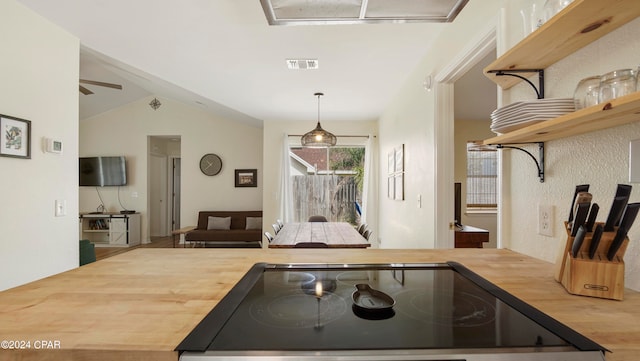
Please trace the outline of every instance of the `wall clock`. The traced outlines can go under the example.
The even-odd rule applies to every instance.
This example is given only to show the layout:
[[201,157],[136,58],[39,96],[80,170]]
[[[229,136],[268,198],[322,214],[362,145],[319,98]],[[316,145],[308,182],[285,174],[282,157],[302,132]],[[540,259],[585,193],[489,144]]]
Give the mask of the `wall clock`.
[[221,170],[222,166],[222,162],[221,158],[217,155],[212,153],[210,153],[203,156],[200,161],[200,168],[203,174],[209,176],[213,176],[218,174]]

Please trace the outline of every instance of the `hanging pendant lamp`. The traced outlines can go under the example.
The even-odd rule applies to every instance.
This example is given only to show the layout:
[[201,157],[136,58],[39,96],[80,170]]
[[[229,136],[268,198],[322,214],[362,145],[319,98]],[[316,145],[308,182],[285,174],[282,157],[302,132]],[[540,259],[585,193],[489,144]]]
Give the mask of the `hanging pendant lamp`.
[[302,146],[307,147],[316,147],[318,148],[336,146],[337,139],[335,135],[323,129],[320,124],[320,97],[325,94],[318,92],[313,95],[318,97],[318,120],[316,128],[302,136],[301,141]]

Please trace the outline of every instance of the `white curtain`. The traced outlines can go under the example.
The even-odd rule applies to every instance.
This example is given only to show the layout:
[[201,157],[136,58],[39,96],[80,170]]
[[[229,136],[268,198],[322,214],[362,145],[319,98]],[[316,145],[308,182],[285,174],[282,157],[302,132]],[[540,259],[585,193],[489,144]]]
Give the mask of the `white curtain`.
[[376,185],[377,175],[375,163],[375,138],[373,135],[369,135],[365,145],[364,174],[363,188],[362,201],[363,201],[361,219],[361,223],[377,223],[376,212],[377,205],[376,204],[376,198],[377,187]]
[[285,132],[283,139],[281,154],[281,165],[279,191],[280,195],[279,200],[279,212],[278,210],[279,218],[285,222],[293,222],[293,198],[291,178],[291,168],[289,140],[289,136]]

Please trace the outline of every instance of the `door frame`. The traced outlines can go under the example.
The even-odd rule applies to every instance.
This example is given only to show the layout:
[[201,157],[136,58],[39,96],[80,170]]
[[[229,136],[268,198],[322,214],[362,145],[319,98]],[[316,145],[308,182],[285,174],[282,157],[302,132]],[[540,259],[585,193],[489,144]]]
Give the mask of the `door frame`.
[[[452,61],[435,76],[435,143],[435,210],[435,248],[454,248],[454,230],[452,226],[454,210],[454,180],[454,83],[495,48],[497,54],[502,54],[506,41],[498,34],[505,34],[504,28],[506,14],[503,8],[499,15],[490,20],[485,28],[474,37],[462,51],[454,57]],[[501,224],[500,199],[498,199],[498,223],[497,246],[501,248]],[[498,103],[501,103],[501,91],[497,90],[498,94]],[[501,183],[499,174],[498,188]]]

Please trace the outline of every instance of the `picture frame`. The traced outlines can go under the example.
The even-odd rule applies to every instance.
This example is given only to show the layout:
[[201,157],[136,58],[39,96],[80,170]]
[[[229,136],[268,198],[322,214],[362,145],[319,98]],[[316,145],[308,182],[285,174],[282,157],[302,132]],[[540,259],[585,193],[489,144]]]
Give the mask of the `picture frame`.
[[31,121],[6,115],[0,114],[0,156],[19,158],[30,159],[31,157]]
[[395,151],[392,151],[388,153],[388,175],[393,175],[391,174],[395,173]]
[[404,144],[401,145],[395,148],[395,173],[402,172],[404,171]]
[[257,187],[257,169],[235,169],[235,187]]
[[404,199],[404,174],[400,173],[401,174],[396,174],[394,178],[394,199],[397,200],[403,201]]
[[388,166],[387,189],[387,195],[389,199],[404,201],[404,143],[391,149],[388,154]]

